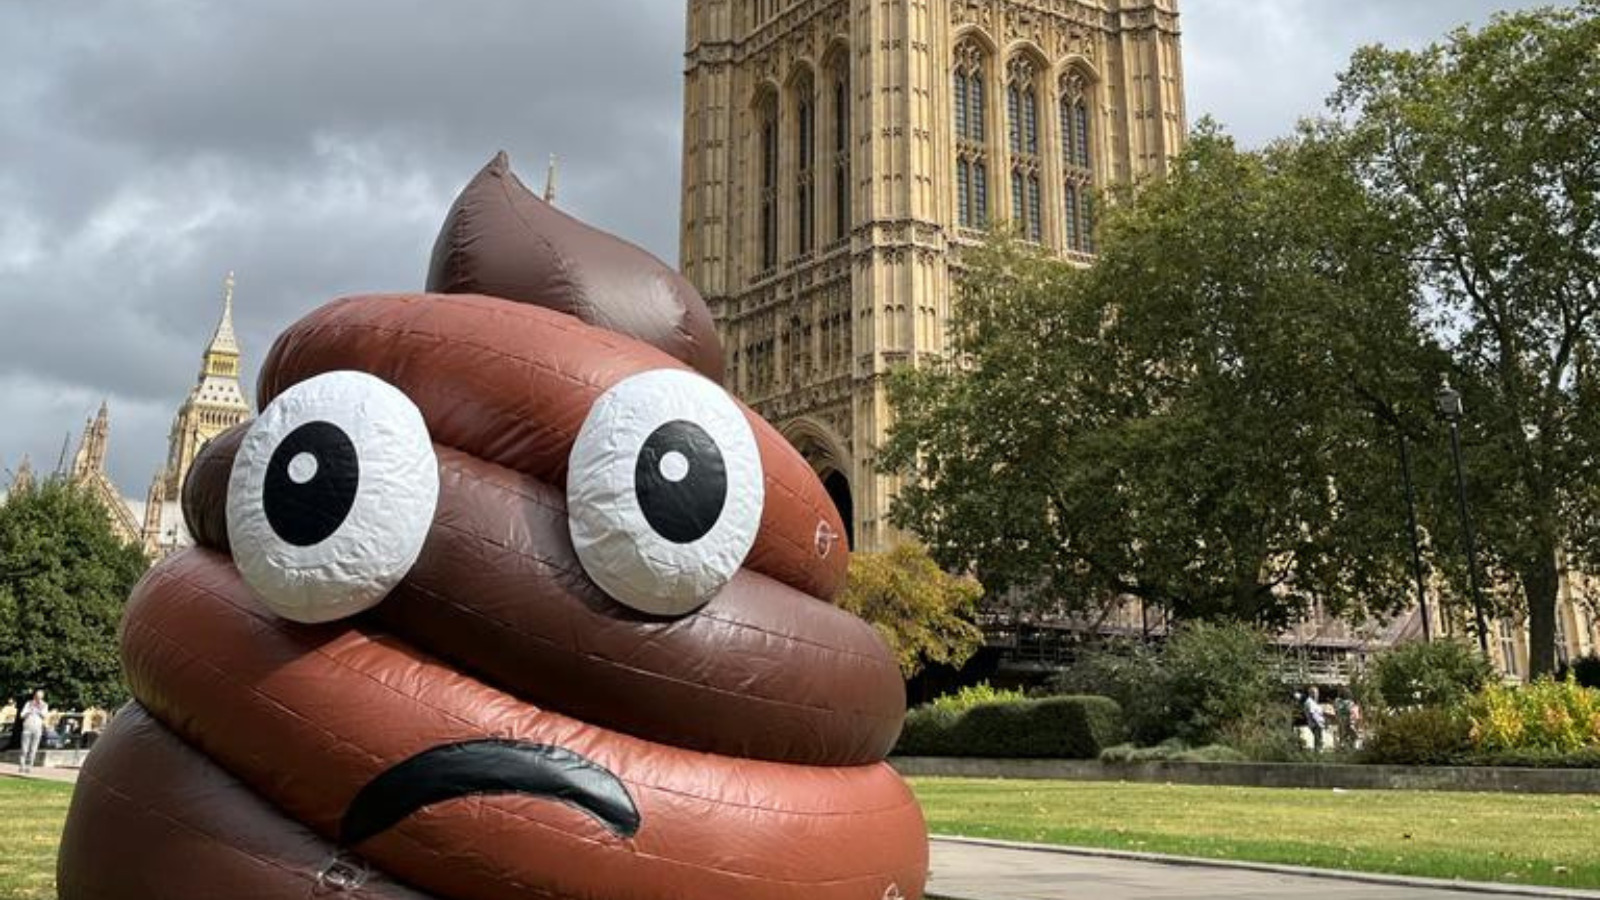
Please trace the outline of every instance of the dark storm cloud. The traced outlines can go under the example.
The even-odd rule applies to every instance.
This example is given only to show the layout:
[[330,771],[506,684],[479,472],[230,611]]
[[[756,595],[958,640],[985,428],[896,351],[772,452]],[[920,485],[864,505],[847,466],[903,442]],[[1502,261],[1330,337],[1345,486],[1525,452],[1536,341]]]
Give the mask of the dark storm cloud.
[[126,491],[140,496],[165,453],[166,433],[220,312],[221,279],[238,270],[237,324],[251,372],[284,324],[340,293],[420,287],[435,230],[453,194],[499,148],[509,149],[526,181],[541,185],[548,152],[561,155],[562,204],[670,259],[675,258],[682,21],[675,3],[612,0],[598,2],[319,0],[243,4],[181,0],[0,0],[0,423],[0,465],[11,469],[24,451],[53,466],[66,429],[77,431],[105,397],[112,409],[112,475]]
[[[193,380],[219,310],[221,279],[238,270],[238,326],[250,373],[287,322],[340,293],[419,287],[436,227],[456,190],[500,147],[511,151],[523,177],[538,188],[548,152],[562,156],[561,205],[672,260],[676,258],[683,19],[682,0],[272,0],[0,0],[0,467],[13,467],[22,453],[53,466],[66,430],[77,431],[105,397],[112,408],[112,474],[125,491],[140,496],[163,456],[172,415]],[[1249,142],[1285,133],[1297,117],[1316,112],[1351,50],[1363,43],[1417,44],[1465,20],[1484,21],[1490,4],[1444,0],[1182,0],[1190,113],[1213,112]]]

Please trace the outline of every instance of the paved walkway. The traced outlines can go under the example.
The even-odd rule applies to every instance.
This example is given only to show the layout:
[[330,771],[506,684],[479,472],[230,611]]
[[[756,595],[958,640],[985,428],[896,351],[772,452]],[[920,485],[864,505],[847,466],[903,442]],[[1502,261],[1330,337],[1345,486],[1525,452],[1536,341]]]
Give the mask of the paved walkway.
[[1479,885],[1428,884],[1427,880],[1363,876],[1371,881],[1311,876],[1290,867],[1241,867],[1198,864],[1194,861],[1156,862],[1147,854],[1101,855],[1098,851],[1072,852],[1034,846],[935,838],[932,842],[932,875],[928,896],[957,900],[1256,900],[1260,898],[1316,898],[1320,900],[1479,900],[1520,897],[1600,897],[1600,893]]
[[0,777],[28,778],[73,783],[77,781],[79,769],[74,768],[58,768],[36,767],[27,775],[21,774],[15,765],[11,764],[0,765]]

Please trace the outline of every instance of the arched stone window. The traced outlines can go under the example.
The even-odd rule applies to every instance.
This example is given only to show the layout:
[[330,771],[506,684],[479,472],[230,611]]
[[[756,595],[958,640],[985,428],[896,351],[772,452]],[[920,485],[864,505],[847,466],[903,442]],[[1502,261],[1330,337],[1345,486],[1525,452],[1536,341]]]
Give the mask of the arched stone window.
[[1060,106],[1064,195],[1063,212],[1063,230],[1066,249],[1070,252],[1089,254],[1094,252],[1092,211],[1091,204],[1095,181],[1091,107],[1092,92],[1090,83],[1081,71],[1072,69],[1063,76],[1060,88]]
[[815,227],[816,90],[810,71],[804,71],[795,78],[793,86],[795,174],[794,179],[795,216],[794,221],[797,232],[797,251],[802,256],[810,253],[814,245]]
[[960,226],[970,228],[985,228],[988,223],[988,157],[986,144],[988,111],[985,87],[985,55],[976,41],[967,38],[956,49],[953,72],[953,96],[956,144],[957,219]]
[[759,230],[761,268],[764,273],[776,267],[778,260],[778,169],[779,147],[777,97],[768,92],[758,102],[756,109],[759,150]]
[[852,223],[851,206],[851,143],[850,124],[851,120],[849,54],[842,50],[835,53],[830,69],[833,103],[832,141],[833,147],[833,239],[838,242],[849,235]]
[[1024,239],[1036,242],[1042,241],[1042,209],[1039,148],[1039,94],[1035,66],[1026,56],[1017,56],[1007,65],[1007,101],[1009,146],[1011,162],[1012,219]]

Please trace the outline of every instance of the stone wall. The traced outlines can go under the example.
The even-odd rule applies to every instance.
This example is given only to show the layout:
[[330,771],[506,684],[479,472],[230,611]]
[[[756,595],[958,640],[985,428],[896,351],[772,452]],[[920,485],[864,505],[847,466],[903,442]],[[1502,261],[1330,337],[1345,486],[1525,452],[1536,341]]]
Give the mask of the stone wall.
[[896,757],[889,762],[905,776],[1025,779],[1053,779],[1073,781],[1163,783],[1284,788],[1368,790],[1415,790],[1557,794],[1600,793],[1600,770],[1475,767],[1421,767],[1304,763],[1214,763],[1178,762],[1104,763],[1096,761]]

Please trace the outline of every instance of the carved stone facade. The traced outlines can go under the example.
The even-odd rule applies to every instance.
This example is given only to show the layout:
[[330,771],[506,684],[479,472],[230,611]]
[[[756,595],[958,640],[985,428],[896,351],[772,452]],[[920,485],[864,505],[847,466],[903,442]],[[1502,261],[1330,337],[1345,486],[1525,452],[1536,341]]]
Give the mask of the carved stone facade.
[[154,478],[148,492],[144,509],[143,540],[149,552],[159,557],[189,544],[190,538],[181,513],[182,484],[196,457],[208,442],[230,428],[252,418],[251,406],[245,398],[240,380],[241,351],[233,325],[234,274],[230,272],[224,282],[224,306],[222,316],[204,353],[197,381],[176,415],[170,432],[167,464]]
[[141,544],[142,540],[139,521],[124,500],[105,470],[109,444],[109,404],[103,401],[96,416],[87,422],[74,457],[70,474],[71,481],[83,488],[104,508],[113,531],[120,540],[128,543]]
[[182,482],[199,452],[212,438],[251,418],[251,406],[244,396],[240,380],[240,350],[233,323],[234,275],[230,272],[224,283],[224,307],[221,319],[204,353],[198,379],[175,417],[170,433],[168,463],[160,475],[164,500],[178,500],[181,496]]
[[801,449],[830,487],[860,549],[880,549],[895,539],[886,519],[895,483],[875,471],[875,452],[889,425],[884,380],[889,371],[942,352],[950,304],[952,252],[1000,221],[1068,258],[1089,262],[1093,252],[1089,197],[1094,187],[1163,171],[1186,133],[1176,0],[688,0],[681,268],[708,299],[724,339],[729,387],[775,424]]
[[[97,415],[86,424],[70,469],[57,473],[88,489],[105,509],[114,532],[121,540],[141,546],[147,554],[156,559],[192,544],[181,513],[181,490],[183,481],[200,450],[216,435],[251,418],[251,408],[240,385],[240,349],[233,326],[233,276],[231,272],[226,280],[223,315],[204,354],[198,381],[177,413],[170,434],[168,461],[155,475],[143,505],[125,498],[111,479],[106,468],[110,430],[108,403],[102,403]],[[13,493],[30,488],[34,479],[31,465],[25,456],[9,490]]]

